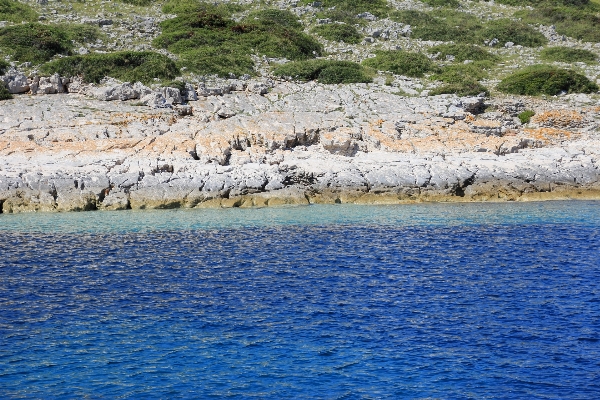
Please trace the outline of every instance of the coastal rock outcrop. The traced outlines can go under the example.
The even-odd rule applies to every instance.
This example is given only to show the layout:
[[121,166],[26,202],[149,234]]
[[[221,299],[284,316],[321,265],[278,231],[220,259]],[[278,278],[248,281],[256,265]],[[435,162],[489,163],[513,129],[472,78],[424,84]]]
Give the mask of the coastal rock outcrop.
[[[402,97],[383,87],[378,91],[361,84],[333,87],[313,83],[297,84],[286,82],[275,85],[267,93],[232,91],[202,95],[185,106],[161,108],[139,107],[140,100],[155,107],[184,100],[179,90],[152,91],[137,84],[119,84],[104,88],[102,100],[82,94],[41,95],[4,101],[0,114],[0,208],[3,212],[108,210],[183,207],[249,207],[323,202],[384,204],[418,201],[480,201],[600,198],[600,134],[598,130],[600,105],[591,96],[574,96],[557,101],[511,97],[488,99],[481,97],[461,98],[450,95],[427,97]],[[537,112],[529,124],[522,124],[516,115],[527,107]],[[103,101],[112,95],[117,101]]]

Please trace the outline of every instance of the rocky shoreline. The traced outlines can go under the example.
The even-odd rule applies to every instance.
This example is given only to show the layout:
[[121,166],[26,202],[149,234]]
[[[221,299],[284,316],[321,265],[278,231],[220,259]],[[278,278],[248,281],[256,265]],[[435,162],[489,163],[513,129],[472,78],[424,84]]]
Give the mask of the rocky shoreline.
[[[187,207],[259,207],[293,204],[330,203],[385,204],[427,201],[515,201],[562,199],[600,199],[600,102],[597,95],[569,95],[543,99],[516,96],[459,98],[453,95],[410,97],[385,84],[326,85],[265,80],[229,81],[186,88],[184,93],[174,88],[151,89],[139,84],[108,82],[98,87],[84,87],[78,82],[58,77],[20,83],[37,89],[3,102],[0,108],[0,212],[112,210]],[[526,109],[536,112],[529,123],[523,124],[516,116]],[[61,83],[65,90],[38,90]],[[128,90],[138,92],[127,96]]]

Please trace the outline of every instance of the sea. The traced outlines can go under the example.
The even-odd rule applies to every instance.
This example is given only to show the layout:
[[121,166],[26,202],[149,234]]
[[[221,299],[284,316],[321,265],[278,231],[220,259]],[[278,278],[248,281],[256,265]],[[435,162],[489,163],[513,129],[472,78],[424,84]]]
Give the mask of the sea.
[[418,204],[390,206],[316,205],[289,208],[135,211],[0,215],[0,399],[208,399],[213,398],[324,399],[600,399],[600,201],[520,203]]

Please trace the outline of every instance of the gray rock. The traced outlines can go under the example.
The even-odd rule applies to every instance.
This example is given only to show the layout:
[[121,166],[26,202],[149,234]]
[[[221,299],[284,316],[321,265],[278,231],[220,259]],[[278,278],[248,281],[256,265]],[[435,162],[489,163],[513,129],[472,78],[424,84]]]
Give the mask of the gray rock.
[[27,78],[24,74],[17,72],[10,74],[0,77],[0,80],[2,80],[8,89],[9,93],[14,94],[26,93],[30,90],[30,86],[29,86]]

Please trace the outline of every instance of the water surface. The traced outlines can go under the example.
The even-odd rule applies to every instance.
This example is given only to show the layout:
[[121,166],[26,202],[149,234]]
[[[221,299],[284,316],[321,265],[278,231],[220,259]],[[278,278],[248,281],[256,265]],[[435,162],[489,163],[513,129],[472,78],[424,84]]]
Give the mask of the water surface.
[[600,393],[600,202],[548,202],[505,204],[433,204],[390,206],[319,206],[249,210],[182,210],[147,212],[100,212],[53,214],[0,215],[0,398],[194,398],[225,397],[363,399],[372,398],[597,398]]

